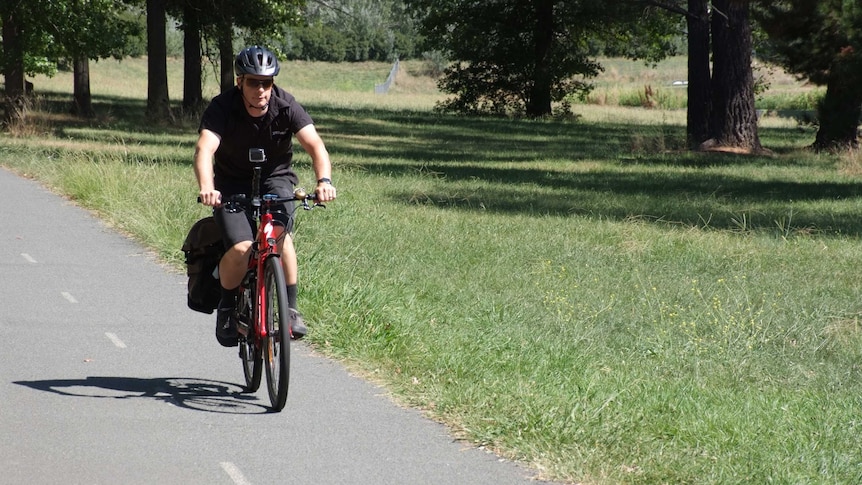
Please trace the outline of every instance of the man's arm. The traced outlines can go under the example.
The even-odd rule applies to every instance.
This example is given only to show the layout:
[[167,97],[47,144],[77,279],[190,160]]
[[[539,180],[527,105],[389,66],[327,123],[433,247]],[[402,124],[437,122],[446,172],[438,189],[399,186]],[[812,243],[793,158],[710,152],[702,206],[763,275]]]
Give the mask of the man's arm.
[[215,133],[206,129],[202,129],[195,147],[194,160],[194,171],[199,187],[199,195],[202,203],[208,206],[216,206],[220,203],[221,195],[219,191],[215,190],[214,183],[214,174],[213,163],[214,155],[220,144],[220,137]]
[[[329,155],[324,143],[313,124],[309,124],[296,133],[296,137],[302,147],[312,157],[312,164],[316,180],[327,179],[331,179],[331,163]],[[315,191],[320,202],[324,202],[336,199],[336,191],[331,182],[318,182]]]

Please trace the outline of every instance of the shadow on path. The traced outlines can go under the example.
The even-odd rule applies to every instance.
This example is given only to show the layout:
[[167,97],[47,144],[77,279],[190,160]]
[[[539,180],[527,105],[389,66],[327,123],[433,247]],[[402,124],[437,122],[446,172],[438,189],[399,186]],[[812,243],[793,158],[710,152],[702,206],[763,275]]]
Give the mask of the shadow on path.
[[203,379],[173,377],[167,378],[139,378],[129,377],[91,376],[84,379],[63,379],[13,382],[19,385],[64,396],[112,399],[152,399],[162,401],[183,408],[209,412],[235,414],[260,414],[269,412],[268,407],[253,401],[258,399],[250,394],[245,394],[242,387],[234,384]]

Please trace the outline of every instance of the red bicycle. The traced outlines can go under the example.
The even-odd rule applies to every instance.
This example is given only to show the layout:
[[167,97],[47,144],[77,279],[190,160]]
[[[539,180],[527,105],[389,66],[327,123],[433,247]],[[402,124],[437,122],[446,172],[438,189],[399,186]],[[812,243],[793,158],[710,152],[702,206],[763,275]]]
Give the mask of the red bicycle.
[[260,385],[264,360],[266,364],[267,387],[273,411],[279,412],[284,408],[288,392],[290,365],[290,347],[292,325],[297,316],[288,306],[286,283],[279,248],[280,239],[285,237],[286,231],[277,232],[273,215],[281,204],[293,201],[300,202],[303,209],[310,210],[324,205],[318,203],[308,204],[316,199],[316,193],[307,194],[302,188],[297,188],[292,196],[282,197],[272,194],[259,195],[261,165],[265,158],[264,152],[251,150],[249,160],[255,164],[252,186],[255,193],[250,197],[238,195],[228,197],[221,202],[226,211],[243,211],[248,213],[257,224],[256,237],[253,242],[248,270],[240,286],[240,295],[236,310],[239,350],[247,392],[256,392]]

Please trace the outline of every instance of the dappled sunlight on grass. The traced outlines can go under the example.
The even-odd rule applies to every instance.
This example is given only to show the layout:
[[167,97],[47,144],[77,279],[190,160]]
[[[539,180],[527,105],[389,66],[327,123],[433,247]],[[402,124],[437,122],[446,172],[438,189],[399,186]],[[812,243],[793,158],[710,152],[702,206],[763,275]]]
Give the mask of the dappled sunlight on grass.
[[[300,303],[311,328],[307,343],[387,388],[395,398],[450,426],[457,436],[540,468],[546,476],[577,483],[858,482],[859,397],[862,393],[860,290],[862,184],[859,153],[815,154],[804,148],[814,140],[814,129],[778,112],[761,117],[760,136],[771,155],[746,156],[685,151],[685,111],[575,104],[576,118],[536,120],[458,117],[431,112],[435,93],[375,95],[344,79],[351,66],[338,66],[330,77],[342,88],[333,92],[314,80],[319,65],[297,63],[287,77],[311,112],[333,158],[338,198],[325,209],[297,217],[296,243],[301,267]],[[189,116],[176,125],[147,125],[138,86],[122,94],[119,84],[99,86],[96,119],[84,121],[64,116],[70,98],[59,90],[45,93],[44,108],[32,130],[0,138],[0,163],[43,181],[155,249],[163,260],[182,270],[180,246],[189,226],[208,211],[193,201],[198,190],[190,167],[198,123]],[[308,155],[298,149],[296,167],[302,180],[315,180]],[[361,82],[371,82],[387,65],[356,65]],[[631,75],[620,67],[615,81],[625,82]],[[671,73],[656,71],[652,81]]]

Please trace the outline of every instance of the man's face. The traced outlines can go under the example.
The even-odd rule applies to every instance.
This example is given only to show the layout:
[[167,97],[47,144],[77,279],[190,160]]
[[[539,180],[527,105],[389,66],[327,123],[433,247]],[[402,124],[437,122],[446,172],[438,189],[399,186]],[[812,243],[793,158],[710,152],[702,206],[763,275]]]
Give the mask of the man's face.
[[245,75],[238,78],[238,84],[243,94],[244,98],[249,105],[262,110],[268,105],[272,90],[273,81],[273,77]]

